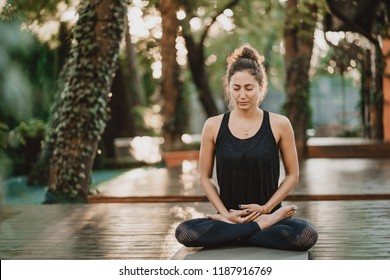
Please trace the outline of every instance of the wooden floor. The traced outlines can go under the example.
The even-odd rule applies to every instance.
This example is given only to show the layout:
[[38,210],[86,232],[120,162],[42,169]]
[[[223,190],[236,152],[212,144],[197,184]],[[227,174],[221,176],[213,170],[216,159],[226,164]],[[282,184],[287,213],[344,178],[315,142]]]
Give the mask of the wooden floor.
[[[170,259],[181,247],[174,238],[174,230],[180,221],[194,217],[201,217],[213,211],[208,203],[183,203],[179,205],[172,203],[100,204],[76,205],[3,206],[0,227],[0,259]],[[390,259],[390,201],[331,201],[297,202],[298,210],[297,217],[306,218],[315,225],[319,233],[319,241],[309,252],[309,259],[320,260],[369,259]]]
[[[196,166],[188,164],[179,168],[165,169],[140,169],[131,171],[100,186],[101,192],[97,199],[90,197],[93,203],[77,205],[0,205],[0,259],[170,259],[181,247],[174,238],[174,230],[181,221],[191,218],[203,216],[214,211],[208,202],[189,202],[184,199],[173,202],[142,202],[142,198],[136,203],[99,203],[105,198],[113,197],[118,199],[126,197],[185,197],[189,198],[203,195],[197,182]],[[303,196],[305,199],[298,201],[292,195],[285,203],[298,205],[297,216],[308,220],[315,225],[319,233],[319,241],[309,252],[309,259],[319,260],[366,259],[390,259],[390,200],[385,197],[390,194],[390,159],[309,159],[301,165],[301,181],[292,194]],[[326,200],[311,200],[319,195],[338,195],[338,199]],[[345,195],[362,195],[356,197],[377,196],[360,200],[352,199],[340,200]]]

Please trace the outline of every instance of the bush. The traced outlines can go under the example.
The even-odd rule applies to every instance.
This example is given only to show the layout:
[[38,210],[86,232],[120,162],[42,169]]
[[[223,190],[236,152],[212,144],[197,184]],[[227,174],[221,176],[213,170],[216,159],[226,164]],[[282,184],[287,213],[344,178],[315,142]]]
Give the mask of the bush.
[[8,142],[11,147],[17,147],[21,145],[26,146],[29,140],[41,140],[44,138],[45,134],[45,124],[42,120],[36,119],[32,119],[27,122],[22,122],[15,128],[9,133]]

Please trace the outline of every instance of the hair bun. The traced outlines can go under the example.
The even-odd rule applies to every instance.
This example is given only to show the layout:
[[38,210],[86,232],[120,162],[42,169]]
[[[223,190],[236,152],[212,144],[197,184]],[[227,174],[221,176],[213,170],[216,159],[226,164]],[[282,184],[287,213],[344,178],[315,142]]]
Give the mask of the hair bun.
[[257,51],[248,44],[245,44],[238,48],[228,57],[228,61],[227,61],[229,65],[240,59],[249,59],[253,60],[259,64],[262,64],[264,61],[264,57],[260,55]]
[[241,53],[239,56],[239,58],[245,58],[252,59],[259,62],[263,62],[264,59],[251,47],[248,45],[244,45],[242,48]]

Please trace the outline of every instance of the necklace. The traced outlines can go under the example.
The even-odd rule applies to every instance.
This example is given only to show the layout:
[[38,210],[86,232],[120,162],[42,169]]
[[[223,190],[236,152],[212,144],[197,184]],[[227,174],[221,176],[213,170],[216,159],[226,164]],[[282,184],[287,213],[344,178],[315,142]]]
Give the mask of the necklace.
[[252,125],[247,129],[245,129],[239,122],[239,125],[244,131],[245,136],[247,136],[251,130],[254,125],[254,123],[252,123]]
[[256,123],[256,119],[255,121],[253,121],[249,127],[249,128],[246,129],[239,121],[237,121],[242,130],[244,130],[244,135],[247,136],[249,135],[249,133]]

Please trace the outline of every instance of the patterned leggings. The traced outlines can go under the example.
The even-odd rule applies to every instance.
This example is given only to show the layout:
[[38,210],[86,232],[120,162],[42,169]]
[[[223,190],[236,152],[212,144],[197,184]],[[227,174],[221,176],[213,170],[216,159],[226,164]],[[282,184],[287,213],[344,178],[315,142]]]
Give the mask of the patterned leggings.
[[181,223],[176,229],[175,235],[178,242],[188,247],[205,247],[222,245],[237,242],[251,246],[258,246],[286,250],[304,251],[310,249],[316,242],[318,238],[317,232],[313,225],[303,219],[293,218],[288,218],[279,222],[265,230],[261,230],[257,223],[253,222],[238,224],[231,224],[206,218],[199,218],[186,221]]

